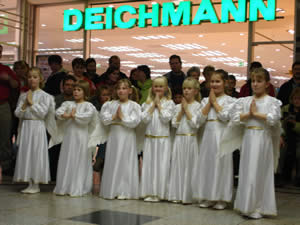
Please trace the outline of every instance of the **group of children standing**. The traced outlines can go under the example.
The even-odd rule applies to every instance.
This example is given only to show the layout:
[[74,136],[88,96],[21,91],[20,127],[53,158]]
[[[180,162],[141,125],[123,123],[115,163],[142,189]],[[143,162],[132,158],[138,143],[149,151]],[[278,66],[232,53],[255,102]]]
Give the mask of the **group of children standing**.
[[[183,83],[183,102],[175,106],[171,98],[171,94],[166,77],[158,77],[154,79],[146,102],[141,106],[131,99],[136,97],[135,89],[126,78],[117,82],[115,100],[108,101],[103,105],[99,114],[91,103],[86,101],[89,94],[89,84],[84,81],[77,82],[74,89],[74,101],[66,101],[54,112],[54,99],[40,89],[43,79],[41,73],[35,69],[30,70],[28,80],[31,89],[20,96],[15,115],[21,119],[18,141],[19,149],[14,180],[29,182],[29,187],[21,191],[25,193],[39,193],[39,183],[47,183],[50,179],[49,172],[46,127],[52,138],[50,142],[62,144],[58,167],[56,186],[53,192],[59,195],[82,196],[92,191],[92,152],[89,147],[95,148],[95,142],[102,143],[107,142],[105,161],[101,184],[100,196],[106,199],[143,199],[148,202],[156,202],[164,200],[186,204],[191,204],[195,198],[203,208],[211,207],[221,210],[226,208],[228,203],[232,201],[233,191],[233,166],[231,153],[241,145],[241,156],[239,182],[234,208],[246,216],[257,219],[265,215],[277,215],[273,177],[277,156],[277,134],[280,129],[280,102],[266,93],[270,79],[267,71],[261,68],[253,71],[251,75],[253,96],[239,99],[235,99],[225,94],[226,75],[220,70],[213,73],[210,82],[210,96],[201,100],[199,82],[192,78],[187,78]],[[140,179],[137,153],[143,149],[143,164]],[[174,134],[170,131],[172,127],[176,129]],[[53,119],[55,113],[57,120]]]

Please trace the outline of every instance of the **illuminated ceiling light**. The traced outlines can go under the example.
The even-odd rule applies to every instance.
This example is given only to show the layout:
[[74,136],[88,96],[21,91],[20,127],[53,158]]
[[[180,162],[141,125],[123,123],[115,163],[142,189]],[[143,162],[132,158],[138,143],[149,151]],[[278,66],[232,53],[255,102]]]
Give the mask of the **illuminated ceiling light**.
[[171,35],[151,35],[149,36],[134,36],[131,38],[138,40],[146,40],[161,39],[175,39],[175,37]]
[[220,44],[223,46],[224,46],[227,44],[225,43]]
[[151,73],[151,77],[156,77],[163,76],[163,74],[157,73]]
[[195,53],[191,55],[198,56],[227,56],[227,54],[223,52],[219,51],[215,50],[217,51],[201,51],[200,53],[196,54]]
[[244,50],[240,50],[241,53],[244,53],[246,51]]
[[292,29],[290,29],[286,31],[289,32],[287,33],[293,34],[296,32]]
[[41,24],[42,27],[46,27],[48,25],[44,24]]
[[274,62],[275,61],[271,61],[269,62],[273,64]]
[[164,47],[174,50],[184,50],[201,49],[209,49],[205,46],[203,46],[196,43],[190,43],[185,44],[164,44],[160,46]]
[[286,66],[284,65],[281,67],[286,68]]
[[169,61],[169,59],[167,58],[163,58],[161,59],[150,59],[150,61],[152,61],[162,63],[168,63]]
[[244,33],[240,33],[240,36],[244,36],[245,34]]
[[43,45],[41,44],[45,44],[42,42],[38,42],[38,44]]
[[153,5],[158,3],[154,1],[150,3]]
[[129,64],[134,63],[136,62],[130,61],[121,61],[121,64]]
[[[153,69],[155,70],[151,70],[151,72],[158,73],[165,73],[170,72],[170,70],[164,69]],[[152,74],[151,75],[152,77]]]
[[286,11],[284,9],[280,8],[276,8],[276,12],[285,13]]
[[257,60],[258,59],[262,58],[260,56],[256,56]]
[[69,8],[69,10],[73,10],[75,8]]
[[109,5],[108,7],[114,8],[114,5]]
[[291,58],[293,58],[293,55],[288,56]]
[[83,43],[84,40],[82,38],[80,39],[65,39],[65,41],[75,43]]
[[279,52],[281,50],[279,49],[275,49],[276,52]]
[[202,34],[197,36],[200,37],[201,37],[201,38],[205,36]]
[[267,68],[266,70],[270,72],[275,72],[276,70],[272,68]]
[[143,51],[143,50],[129,46],[110,46],[108,47],[98,47],[96,48],[112,52],[132,52]]
[[90,54],[91,58],[96,58],[103,59],[107,59],[111,57],[99,54],[91,54],[91,56]]
[[122,68],[123,67],[135,68],[139,65],[133,64],[124,64],[126,65],[122,64]]
[[182,67],[188,67],[186,68],[193,67],[203,67],[203,65],[195,63],[184,63],[183,62]]
[[125,55],[132,56],[138,58],[165,58],[166,56],[161,54],[155,53],[129,53]]
[[91,42],[104,42],[104,40],[103,39],[95,38],[91,38],[91,40],[90,38]]

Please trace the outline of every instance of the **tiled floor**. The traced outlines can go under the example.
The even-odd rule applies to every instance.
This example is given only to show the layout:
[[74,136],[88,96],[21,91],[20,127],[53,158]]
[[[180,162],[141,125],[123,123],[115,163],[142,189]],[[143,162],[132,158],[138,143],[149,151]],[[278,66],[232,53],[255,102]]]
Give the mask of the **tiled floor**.
[[277,204],[279,213],[278,217],[258,220],[248,220],[235,212],[231,209],[227,209],[223,211],[218,211],[210,209],[201,209],[194,205],[186,205],[174,204],[166,202],[156,203],[146,203],[142,201],[132,200],[105,200],[93,195],[79,198],[75,198],[52,195],[53,185],[43,185],[41,188],[42,192],[34,195],[22,194],[18,191],[25,187],[24,185],[18,185],[2,184],[0,187],[0,225],[36,225],[40,224],[55,225],[91,225],[95,224],[106,225],[208,225],[300,225],[300,189],[278,189],[276,194],[277,198]]

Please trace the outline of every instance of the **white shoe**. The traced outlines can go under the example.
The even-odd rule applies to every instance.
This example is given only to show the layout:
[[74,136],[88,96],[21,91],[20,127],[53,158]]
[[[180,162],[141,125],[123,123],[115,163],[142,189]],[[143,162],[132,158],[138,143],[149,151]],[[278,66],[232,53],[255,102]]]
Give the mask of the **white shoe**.
[[152,201],[152,197],[147,197],[143,200],[146,202],[151,202]]
[[227,204],[224,202],[219,201],[218,203],[217,201],[217,205],[216,203],[213,208],[218,210],[222,210],[226,208]]
[[117,196],[117,199],[120,200],[126,200],[126,197],[121,195],[122,196]]
[[22,190],[21,189],[21,193],[25,193],[26,194],[27,192],[28,194],[31,189],[31,187],[29,185],[28,187]]
[[204,201],[200,203],[199,206],[201,208],[207,208],[212,206],[216,203],[212,201]]
[[39,184],[33,184],[31,188],[29,189],[27,193],[32,194],[39,193],[40,191]]
[[259,212],[255,212],[249,215],[249,217],[253,219],[261,219],[262,217],[262,216]]
[[146,202],[159,202],[160,201],[158,197],[148,197],[143,200]]

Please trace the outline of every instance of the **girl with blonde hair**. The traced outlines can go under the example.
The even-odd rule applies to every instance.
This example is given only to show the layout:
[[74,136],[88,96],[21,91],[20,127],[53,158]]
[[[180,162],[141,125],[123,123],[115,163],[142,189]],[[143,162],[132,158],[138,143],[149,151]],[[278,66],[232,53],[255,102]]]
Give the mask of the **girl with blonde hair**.
[[142,120],[146,127],[143,151],[143,163],[141,183],[141,197],[144,198],[144,201],[157,202],[163,199],[167,199],[167,191],[169,180],[169,173],[171,152],[170,129],[170,122],[172,118],[175,105],[171,99],[171,94],[166,77],[158,77],[153,80],[147,101],[142,106]]

